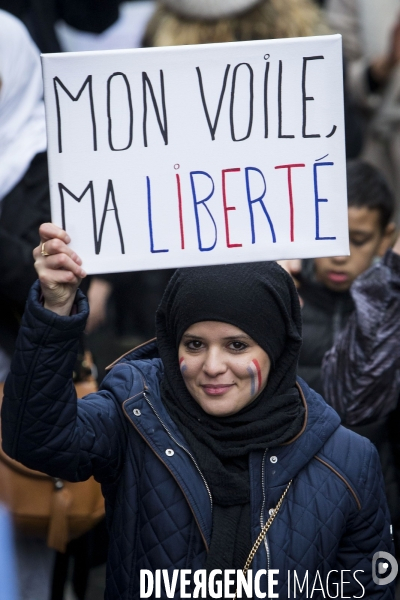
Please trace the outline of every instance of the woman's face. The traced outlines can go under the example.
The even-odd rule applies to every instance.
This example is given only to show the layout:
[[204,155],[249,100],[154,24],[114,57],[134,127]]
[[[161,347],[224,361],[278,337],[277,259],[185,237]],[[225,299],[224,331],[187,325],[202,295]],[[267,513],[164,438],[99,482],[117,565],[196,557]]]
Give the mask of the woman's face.
[[185,331],[179,346],[179,360],[181,372],[187,388],[191,395],[206,413],[215,416],[226,416],[233,415],[252,402],[266,386],[270,368],[270,360],[266,352],[249,336],[238,327],[221,322],[209,321],[202,321],[192,325]]

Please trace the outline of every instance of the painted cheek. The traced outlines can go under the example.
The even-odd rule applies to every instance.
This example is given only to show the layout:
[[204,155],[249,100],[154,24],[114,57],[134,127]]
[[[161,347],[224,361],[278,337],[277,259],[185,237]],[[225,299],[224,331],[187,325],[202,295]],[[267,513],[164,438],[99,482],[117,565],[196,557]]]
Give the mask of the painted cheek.
[[184,375],[184,374],[187,369],[187,365],[185,363],[184,357],[181,357],[179,361],[180,371],[181,369],[181,374]]
[[259,363],[256,359],[253,359],[251,363],[247,368],[247,370],[250,376],[251,388],[251,397],[258,393],[261,388],[262,381],[261,370]]
[[257,390],[258,392],[261,388],[262,382],[262,376],[261,369],[259,363],[255,358],[253,361],[252,361],[256,368],[257,376]]
[[256,377],[251,366],[249,366],[248,365],[247,370],[250,376],[251,392],[251,397],[255,395],[255,385]]

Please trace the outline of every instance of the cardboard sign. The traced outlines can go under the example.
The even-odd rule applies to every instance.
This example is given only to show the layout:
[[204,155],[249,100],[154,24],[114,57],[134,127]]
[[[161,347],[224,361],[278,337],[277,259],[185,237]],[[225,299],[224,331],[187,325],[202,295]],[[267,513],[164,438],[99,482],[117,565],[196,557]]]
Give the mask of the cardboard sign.
[[87,272],[95,273],[348,254],[348,233],[345,164],[341,36],[334,36],[150,49],[42,55],[44,75],[52,212],[53,221],[67,230]]

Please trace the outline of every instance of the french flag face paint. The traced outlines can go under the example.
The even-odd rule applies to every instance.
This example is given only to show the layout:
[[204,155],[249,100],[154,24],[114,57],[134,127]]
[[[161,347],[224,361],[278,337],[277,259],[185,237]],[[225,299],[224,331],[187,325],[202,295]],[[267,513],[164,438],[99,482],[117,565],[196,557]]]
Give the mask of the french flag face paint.
[[182,376],[187,369],[187,365],[185,364],[184,357],[181,357],[179,361],[179,363]]
[[258,393],[261,388],[262,382],[261,369],[259,363],[256,359],[253,359],[249,366],[248,365],[247,370],[250,376],[251,382],[251,395],[252,397]]

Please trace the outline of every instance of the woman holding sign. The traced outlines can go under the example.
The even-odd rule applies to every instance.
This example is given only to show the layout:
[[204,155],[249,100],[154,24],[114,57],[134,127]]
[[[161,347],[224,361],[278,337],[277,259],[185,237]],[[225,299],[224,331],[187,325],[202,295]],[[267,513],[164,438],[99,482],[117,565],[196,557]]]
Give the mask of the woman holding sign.
[[[40,229],[42,243],[34,252],[39,279],[31,291],[10,376],[6,384],[2,420],[4,449],[29,467],[71,480],[83,480],[93,474],[102,484],[107,507],[110,542],[106,599],[205,597],[233,597],[237,585],[238,597],[344,597],[393,598],[394,564],[390,563],[392,547],[388,514],[377,453],[370,442],[341,427],[338,415],[302,381],[296,381],[296,366],[301,343],[300,303],[290,276],[274,262],[178,269],[167,287],[156,317],[157,338],[127,354],[113,364],[99,392],[77,402],[71,378],[77,343],[88,317],[87,300],[77,288],[84,274],[79,257],[69,248],[69,235],[51,223]],[[378,563],[384,558],[388,575]]]

